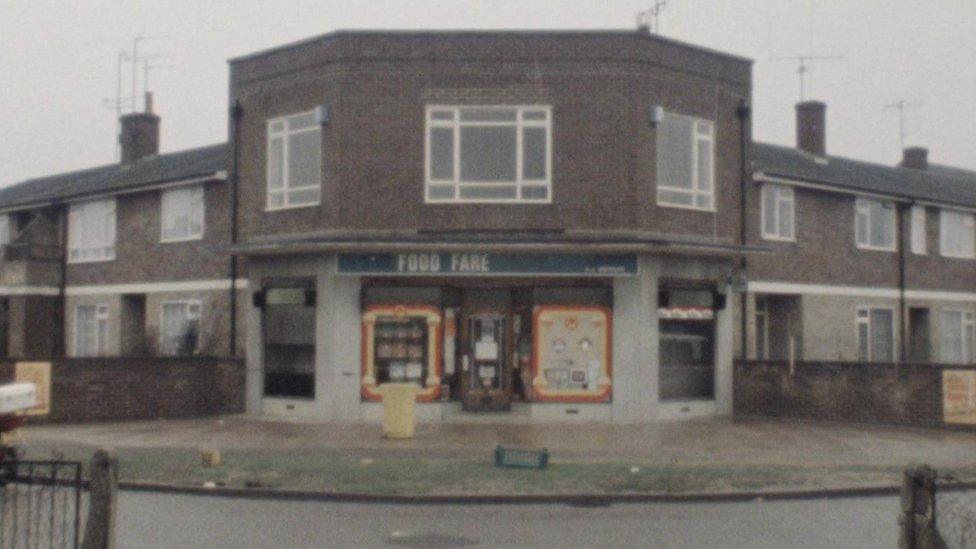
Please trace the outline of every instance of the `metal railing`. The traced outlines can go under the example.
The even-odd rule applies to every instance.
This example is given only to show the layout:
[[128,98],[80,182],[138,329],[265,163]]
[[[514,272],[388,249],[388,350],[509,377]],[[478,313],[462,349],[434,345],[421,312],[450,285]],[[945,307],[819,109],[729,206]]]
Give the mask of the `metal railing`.
[[0,463],[0,549],[43,548],[63,547],[77,548],[80,544],[81,522],[83,510],[82,497],[83,484],[81,464],[77,462],[59,461],[7,461]]

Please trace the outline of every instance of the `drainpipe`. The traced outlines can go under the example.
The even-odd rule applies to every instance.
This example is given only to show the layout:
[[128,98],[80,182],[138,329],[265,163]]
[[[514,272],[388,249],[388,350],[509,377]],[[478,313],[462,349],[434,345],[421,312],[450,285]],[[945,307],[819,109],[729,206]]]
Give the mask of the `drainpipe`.
[[[237,243],[238,235],[238,194],[239,144],[240,122],[243,115],[243,109],[239,101],[235,101],[230,110],[231,134],[230,144],[231,152],[229,180],[231,196],[230,229],[230,239],[232,245]],[[229,356],[234,358],[237,354],[237,297],[236,282],[238,275],[238,266],[236,254],[230,253],[229,268],[231,284],[229,297],[230,304],[229,327]]]
[[[736,110],[736,114],[739,119],[740,141],[740,182],[741,186],[740,199],[740,245],[745,246],[747,239],[747,193],[751,185],[751,176],[748,158],[748,126],[751,110],[747,100],[742,98]],[[741,360],[745,361],[748,357],[747,348],[748,341],[747,332],[747,317],[748,287],[742,291],[740,298],[740,320]],[[740,269],[748,281],[747,270],[747,257],[743,254],[740,259]]]
[[904,231],[905,225],[904,221],[905,213],[914,203],[907,205],[898,203],[897,208],[897,229],[899,237],[898,248],[899,304],[899,330],[900,334],[899,349],[899,364],[906,362],[906,351],[907,347],[906,342],[907,329],[906,314],[906,290],[905,286],[906,272],[905,250],[907,245],[910,245],[910,237],[907,239]]

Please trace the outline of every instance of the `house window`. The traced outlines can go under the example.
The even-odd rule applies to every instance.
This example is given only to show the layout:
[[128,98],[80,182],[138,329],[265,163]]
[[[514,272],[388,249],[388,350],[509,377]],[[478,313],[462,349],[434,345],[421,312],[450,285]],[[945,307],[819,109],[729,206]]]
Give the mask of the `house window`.
[[913,254],[923,255],[927,253],[926,211],[924,206],[913,206],[911,209],[911,250]]
[[431,203],[446,202],[513,202],[546,203],[551,201],[551,111],[549,107],[428,107],[426,123],[426,201]]
[[0,246],[8,244],[11,240],[11,230],[10,215],[4,214],[0,216]]
[[940,251],[943,256],[961,258],[976,258],[976,228],[974,228],[974,214],[950,210],[942,210],[940,214]]
[[168,356],[187,356],[195,354],[199,347],[200,321],[202,305],[200,301],[192,300],[185,301],[167,301],[162,304],[162,319],[160,333],[160,354]]
[[855,205],[855,226],[857,247],[863,249],[890,251],[895,251],[895,208],[894,203],[870,199],[857,198]]
[[74,204],[70,205],[69,216],[69,262],[76,263],[115,260],[116,224],[116,204],[114,199],[105,200]]
[[319,205],[321,190],[321,125],[319,124],[316,110],[269,120],[268,125],[268,156],[267,185],[268,189],[267,208],[271,210]]
[[893,308],[876,308],[860,307],[857,311],[857,329],[858,357],[860,361],[869,362],[894,362],[894,331]]
[[204,227],[204,191],[203,186],[197,186],[168,190],[162,193],[161,208],[161,242],[175,242],[191,240],[196,240],[202,238]]
[[976,330],[974,330],[974,313],[970,311],[963,311],[945,310],[940,312],[940,319],[941,361],[950,364],[966,364],[976,361],[974,354],[976,350]]
[[795,239],[795,216],[794,191],[791,187],[767,184],[762,186],[762,225],[763,237],[770,240],[784,240],[791,241]]
[[103,356],[107,354],[108,318],[108,305],[103,304],[85,305],[77,306],[75,310],[75,322],[74,355],[80,357]]
[[714,210],[714,124],[709,121],[668,113],[664,117],[657,127],[657,201],[659,205],[711,211]]

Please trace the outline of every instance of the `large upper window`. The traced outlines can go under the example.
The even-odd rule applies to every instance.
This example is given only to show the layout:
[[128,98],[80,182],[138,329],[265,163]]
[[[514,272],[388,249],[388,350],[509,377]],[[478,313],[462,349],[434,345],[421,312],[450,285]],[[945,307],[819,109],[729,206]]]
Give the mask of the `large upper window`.
[[681,115],[666,113],[657,128],[657,201],[659,205],[705,210],[714,210],[714,150],[715,128],[712,122]]
[[318,121],[317,110],[269,120],[268,133],[267,206],[269,210],[318,205],[321,194],[321,126]]
[[549,202],[551,198],[551,115],[549,107],[427,107],[426,184],[426,202]]
[[894,358],[894,310],[889,308],[878,308],[860,307],[857,311],[857,329],[858,357],[860,361],[873,362],[892,362]]
[[168,190],[162,193],[161,216],[161,242],[172,242],[201,239],[204,228],[204,193],[203,186],[197,186]]
[[779,185],[765,184],[762,188],[762,232],[764,238],[772,240],[795,240],[795,213],[794,190],[789,187]]
[[974,214],[951,210],[942,210],[940,216],[940,250],[942,255],[947,257],[970,258],[976,257],[976,226],[974,226]]
[[116,204],[114,199],[105,200],[74,204],[70,205],[69,216],[69,262],[75,263],[113,260],[115,256],[116,226]]
[[107,348],[109,306],[105,304],[76,306],[75,313],[74,356],[82,357],[97,356],[105,356]]
[[170,301],[162,303],[162,322],[160,332],[160,354],[171,356],[185,356],[194,354],[198,351],[201,310],[201,302],[197,300],[188,300],[184,301]]
[[873,199],[857,198],[855,205],[855,222],[856,242],[858,248],[891,251],[896,250],[895,239],[895,207],[893,203]]
[[922,255],[927,253],[926,211],[924,206],[920,206],[916,205],[911,208],[911,249],[912,253]]
[[962,364],[976,362],[976,329],[974,329],[974,313],[970,311],[945,310],[940,312],[940,357],[942,362],[952,364]]

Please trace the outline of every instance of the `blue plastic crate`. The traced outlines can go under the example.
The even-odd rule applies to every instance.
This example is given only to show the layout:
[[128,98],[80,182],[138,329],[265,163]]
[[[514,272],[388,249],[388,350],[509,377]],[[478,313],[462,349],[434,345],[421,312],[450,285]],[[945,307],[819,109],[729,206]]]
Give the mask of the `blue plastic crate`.
[[547,449],[537,450],[533,450],[506,448],[497,445],[495,451],[495,467],[502,467],[542,469],[547,468],[549,457],[549,453]]

